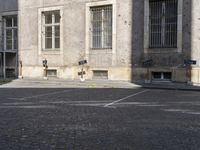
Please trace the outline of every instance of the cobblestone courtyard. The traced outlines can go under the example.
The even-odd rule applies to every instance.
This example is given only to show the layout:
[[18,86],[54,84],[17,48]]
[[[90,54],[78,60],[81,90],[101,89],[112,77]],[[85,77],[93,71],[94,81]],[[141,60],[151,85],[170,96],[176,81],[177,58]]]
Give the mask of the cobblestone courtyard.
[[137,89],[58,89],[6,89],[0,89],[0,150],[57,150],[61,149],[66,150],[198,150],[200,146],[200,92],[165,90],[152,90],[139,88]]

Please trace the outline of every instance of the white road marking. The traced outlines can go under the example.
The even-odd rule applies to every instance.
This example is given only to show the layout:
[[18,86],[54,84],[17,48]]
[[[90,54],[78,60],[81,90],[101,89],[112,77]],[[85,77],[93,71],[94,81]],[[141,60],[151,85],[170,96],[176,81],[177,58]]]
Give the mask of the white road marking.
[[97,103],[95,104],[70,104],[68,105],[75,106],[95,106],[95,107],[99,106],[103,106],[107,103]]
[[10,109],[8,108],[13,109],[41,109],[46,108],[51,109],[56,108],[56,106],[48,105],[34,105],[30,106],[0,106],[0,109]]
[[15,102],[13,103],[2,103],[2,105],[31,105],[35,103],[30,102]]
[[7,99],[16,100],[21,100],[21,101],[29,99],[34,98],[42,97],[52,95],[63,93],[71,92],[73,90],[64,90],[62,91],[54,92],[42,94],[31,96],[20,98],[9,98]]
[[171,112],[175,112],[187,114],[196,115],[200,115],[200,112],[190,110],[180,109],[163,109],[163,111]]
[[52,102],[48,102],[46,103],[55,104],[77,104],[90,103],[105,103],[112,102],[112,100],[105,100],[99,101],[101,100],[97,101],[58,101]]
[[190,112],[184,112],[187,114],[196,115],[200,115],[200,112],[188,111]]
[[114,101],[111,103],[104,105],[104,107],[108,107],[117,103],[119,103],[119,102],[127,99],[138,95],[149,91],[151,90],[145,90],[137,93],[135,93],[133,94],[125,97],[118,100]]
[[192,110],[182,109],[162,109],[163,111],[170,112],[183,112],[181,113],[187,112]]
[[159,102],[122,102],[120,103],[115,104],[118,105],[132,105],[144,107],[163,107],[168,105],[157,103]]

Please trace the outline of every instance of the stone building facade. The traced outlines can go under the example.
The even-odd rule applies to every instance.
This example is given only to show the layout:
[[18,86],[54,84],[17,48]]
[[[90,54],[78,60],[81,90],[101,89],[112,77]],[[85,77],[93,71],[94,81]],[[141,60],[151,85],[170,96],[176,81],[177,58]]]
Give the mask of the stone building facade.
[[[20,23],[19,28],[20,32],[19,45],[20,52],[19,53],[19,58],[22,62],[22,75],[25,77],[43,77],[44,69],[41,62],[46,59],[48,62],[48,76],[57,76],[58,78],[69,79],[79,79],[78,73],[81,69],[78,62],[85,59],[88,63],[84,65],[84,69],[86,72],[85,79],[106,78],[112,80],[130,80],[131,76],[131,41],[132,17],[131,19],[132,7],[131,0],[118,1],[114,0],[101,1],[75,0],[55,0],[51,1],[47,0],[28,1],[24,0],[19,0],[19,21]],[[48,39],[47,35],[48,25],[53,34],[49,35],[51,40],[50,45],[47,45]],[[56,34],[59,36],[60,43],[56,46]],[[55,26],[51,29],[51,21],[56,22],[56,19],[58,20]],[[54,33],[56,26],[59,28],[59,33]],[[50,23],[45,22],[47,17],[50,17]],[[93,20],[91,12],[95,16]],[[60,18],[55,18],[57,14]],[[104,21],[102,18],[104,15]],[[95,23],[92,25],[92,21]],[[92,32],[94,32],[92,37]]]
[[[82,60],[87,60],[87,64],[82,67],[86,73],[84,76],[87,79],[101,79],[134,81],[164,81],[185,82],[200,83],[200,4],[199,0],[102,0],[39,0],[35,1],[31,0],[20,0],[16,6],[18,11],[18,50],[19,74],[25,77],[38,78],[42,78],[44,74],[43,60],[47,60],[48,67],[47,74],[50,77],[55,77],[65,79],[80,79],[79,73],[82,68],[78,62]],[[187,66],[186,62],[195,63]]]
[[18,10],[18,4],[17,0],[10,0],[6,1],[4,0],[0,0],[0,77],[16,77],[18,74],[18,43],[17,39],[18,35],[18,24],[17,20]]

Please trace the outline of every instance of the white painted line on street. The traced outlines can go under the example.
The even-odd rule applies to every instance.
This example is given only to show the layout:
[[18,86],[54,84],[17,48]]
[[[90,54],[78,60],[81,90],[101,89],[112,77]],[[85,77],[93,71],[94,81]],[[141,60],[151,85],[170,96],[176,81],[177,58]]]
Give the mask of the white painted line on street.
[[0,106],[0,109],[46,109],[44,108],[48,109],[52,109],[57,107],[56,106],[48,105],[34,105],[30,106]]
[[95,107],[99,106],[103,106],[107,103],[99,103],[93,104],[89,103],[91,104],[70,104],[68,105],[75,106],[94,106]]
[[192,110],[184,109],[162,109],[163,111],[170,112],[183,112],[181,113],[187,112]]
[[2,105],[17,105],[15,106],[20,105],[31,105],[35,103],[29,102],[15,102],[13,103],[2,103]]
[[187,114],[196,115],[200,115],[200,112],[188,111],[190,112],[184,112]]
[[42,94],[31,96],[20,98],[9,98],[7,99],[16,100],[21,100],[21,101],[29,99],[34,98],[42,97],[52,95],[63,93],[71,92],[73,90],[64,90],[62,91],[54,92]]
[[105,103],[112,102],[112,100],[104,100],[100,101],[101,100],[97,101],[60,101],[48,102],[46,103],[55,104],[79,104],[92,103]]
[[183,109],[162,109],[163,111],[170,112],[174,112],[186,114],[195,115],[200,115],[200,112],[191,110]]
[[151,90],[145,90],[140,92],[139,92],[125,97],[118,100],[114,101],[111,103],[105,105],[104,107],[108,107],[115,104],[119,102],[127,99],[138,95],[149,91]]
[[118,105],[133,105],[143,107],[162,107],[167,106],[169,105],[162,104],[155,102],[123,102],[115,104]]

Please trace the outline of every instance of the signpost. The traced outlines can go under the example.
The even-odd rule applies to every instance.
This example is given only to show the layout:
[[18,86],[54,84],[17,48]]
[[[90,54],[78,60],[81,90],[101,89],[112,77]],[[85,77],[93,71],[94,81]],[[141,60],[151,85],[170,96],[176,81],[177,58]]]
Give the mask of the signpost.
[[43,62],[44,72],[44,79],[47,80],[48,80],[47,74],[48,64],[47,66],[48,61],[46,60],[47,59],[43,60],[42,64]]
[[184,60],[184,64],[187,66],[188,65],[196,65],[197,63],[197,61],[195,60]]
[[186,80],[188,84],[191,84],[191,69],[192,71],[191,65],[196,65],[197,63],[197,61],[195,60],[191,60],[187,59],[189,60],[184,60],[184,64],[186,68]]
[[79,64],[80,67],[81,65],[81,72],[78,72],[78,74],[80,77],[80,79],[82,82],[85,81],[84,76],[86,73],[83,68],[86,63],[87,65],[87,60],[81,60],[83,61],[79,61],[78,65]]
[[20,60],[19,63],[19,78],[22,79],[23,78],[22,73],[22,60]]
[[146,83],[150,83],[151,82],[150,79],[150,67],[152,66],[153,62],[153,60],[152,59],[148,59],[148,60],[143,61],[143,66],[147,68],[147,76],[145,81]]

